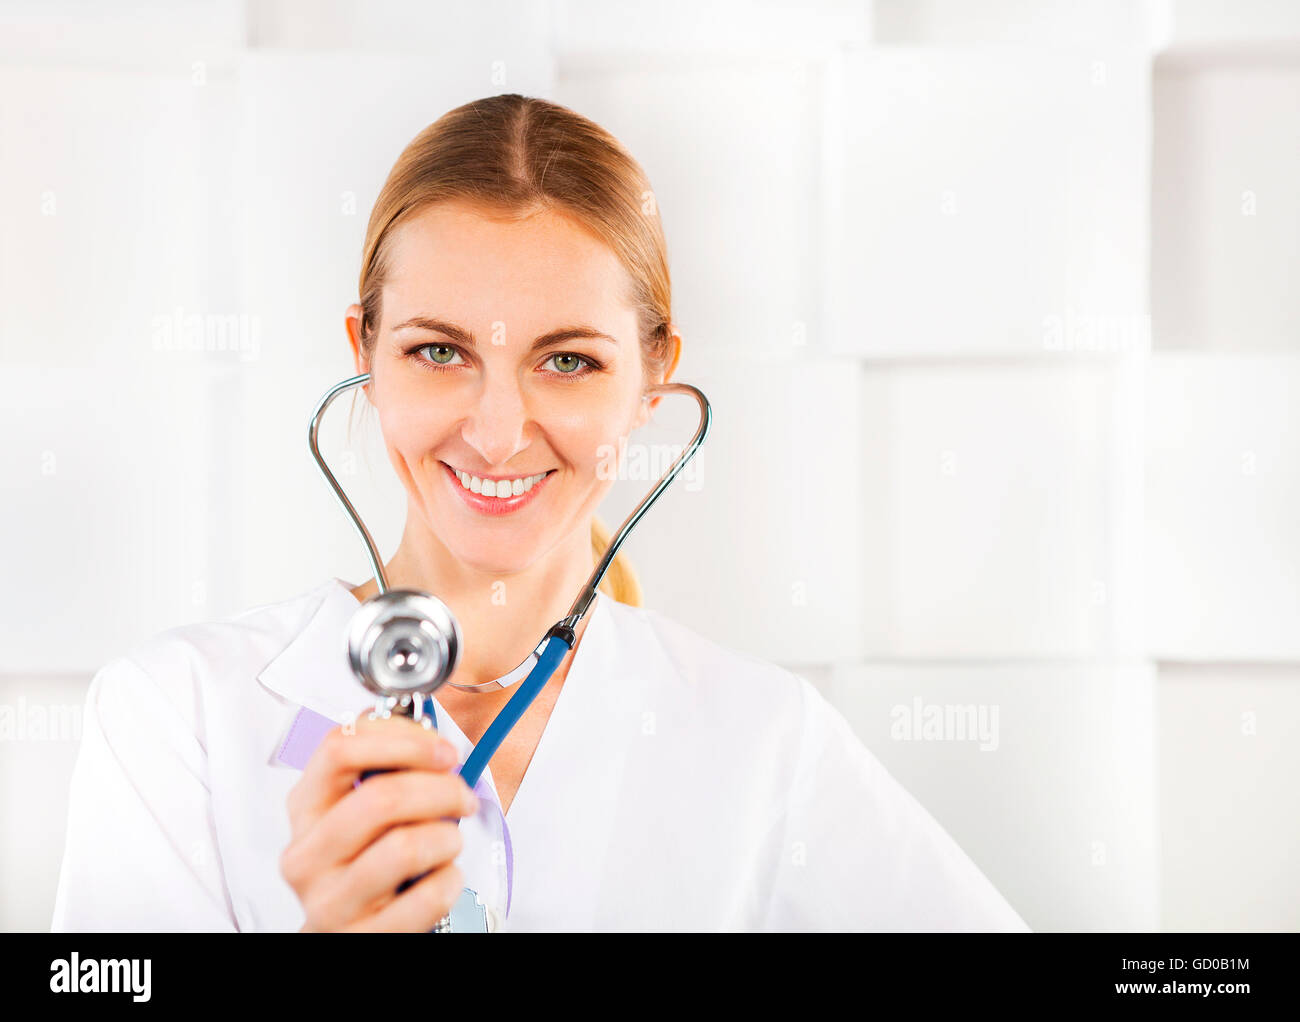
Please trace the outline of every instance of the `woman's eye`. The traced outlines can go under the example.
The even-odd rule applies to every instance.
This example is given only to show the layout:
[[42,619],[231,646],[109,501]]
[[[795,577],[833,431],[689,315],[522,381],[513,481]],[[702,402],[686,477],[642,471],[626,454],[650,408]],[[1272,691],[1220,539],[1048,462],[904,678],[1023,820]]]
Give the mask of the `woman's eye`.
[[558,372],[564,375],[570,375],[574,374],[585,365],[591,364],[581,356],[570,353],[559,353],[550,360],[555,363]]
[[453,346],[438,344],[431,344],[423,347],[420,351],[430,353],[427,357],[428,361],[438,365],[454,364],[450,360],[459,354]]

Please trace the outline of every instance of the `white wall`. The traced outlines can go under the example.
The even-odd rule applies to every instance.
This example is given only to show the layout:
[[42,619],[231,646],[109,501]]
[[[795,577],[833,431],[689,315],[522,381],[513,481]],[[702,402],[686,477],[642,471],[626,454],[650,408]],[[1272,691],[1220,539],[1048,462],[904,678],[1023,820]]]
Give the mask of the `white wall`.
[[[1295,722],[1299,719],[1300,446],[1296,264],[1300,25],[1286,4],[1031,0],[613,5],[589,1],[475,4],[207,0],[124,4],[115,16],[69,3],[10,2],[0,12],[0,138],[0,216],[0,383],[4,391],[0,482],[8,585],[0,599],[0,709],[12,720],[73,716],[93,668],[157,630],[285,598],[330,574],[361,579],[366,561],[303,448],[304,421],[324,387],[352,371],[341,316],[354,297],[365,217],[395,156],[417,130],[460,102],[509,90],[555,98],[607,126],[645,164],[665,223],[685,352],[679,374],[711,396],[715,430],[698,459],[701,487],[671,489],[628,546],[651,604],[726,644],[800,669],[842,708],[863,740],[948,828],[1036,929],[1298,928]],[[77,735],[65,725],[0,739],[0,928],[46,928],[61,851],[63,801]],[[396,542],[403,505],[371,425],[330,421],[324,447],[357,460],[348,484],[386,551]],[[906,740],[897,727],[918,706],[971,706],[997,722],[995,742]],[[681,443],[692,416],[666,404],[648,442]],[[644,487],[620,482],[604,513],[616,525]],[[198,352],[170,343],[192,322],[214,338]]]
[[1222,5],[1180,2],[1172,26],[1174,45],[1156,58],[1154,72],[1152,315],[1156,345],[1148,372],[1145,548],[1152,587],[1148,644],[1160,672],[1160,746],[1163,926],[1174,931],[1300,929],[1300,888],[1294,866],[1300,846],[1295,780],[1300,774],[1297,728],[1300,717],[1300,532],[1300,291],[1295,284],[1300,260],[1300,142],[1294,129],[1300,110],[1300,12],[1293,3],[1263,2]]

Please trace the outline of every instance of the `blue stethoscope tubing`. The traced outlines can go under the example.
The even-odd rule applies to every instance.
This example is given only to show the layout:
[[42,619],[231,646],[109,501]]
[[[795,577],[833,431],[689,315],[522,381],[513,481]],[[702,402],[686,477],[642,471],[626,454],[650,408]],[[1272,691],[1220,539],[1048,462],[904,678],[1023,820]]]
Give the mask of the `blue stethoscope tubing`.
[[555,634],[553,629],[536,663],[517,691],[497,715],[460,770],[460,774],[470,789],[474,790],[488,762],[549,680],[573,645],[563,637]]

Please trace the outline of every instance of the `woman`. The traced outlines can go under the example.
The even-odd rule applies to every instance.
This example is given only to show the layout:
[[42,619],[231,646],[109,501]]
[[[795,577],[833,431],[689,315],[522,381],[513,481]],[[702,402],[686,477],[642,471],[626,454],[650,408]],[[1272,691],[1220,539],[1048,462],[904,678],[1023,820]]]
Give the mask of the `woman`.
[[[639,602],[630,570],[619,557],[577,634],[576,646],[493,759],[475,798],[455,771],[515,690],[462,690],[508,673],[567,610],[609,539],[593,515],[612,482],[605,456],[648,420],[659,399],[646,391],[673,376],[682,342],[672,323],[666,245],[643,170],[608,133],[568,109],[540,100],[505,94],[453,109],[409,144],[390,174],[369,219],[359,296],[345,318],[352,351],[409,505],[402,541],[387,569],[391,585],[435,592],[461,621],[465,654],[435,700],[436,732],[405,719],[369,720],[367,697],[339,653],[348,620],[376,586],[330,580],[298,598],[220,622],[171,630],[100,670],[90,688],[55,914],[54,929],[428,930],[468,896],[495,929],[1025,929],[1024,923],[935,821],[886,773],[831,706],[799,675],[716,645]],[[335,725],[296,762],[285,752],[321,717]],[[356,785],[361,771],[396,768]]]

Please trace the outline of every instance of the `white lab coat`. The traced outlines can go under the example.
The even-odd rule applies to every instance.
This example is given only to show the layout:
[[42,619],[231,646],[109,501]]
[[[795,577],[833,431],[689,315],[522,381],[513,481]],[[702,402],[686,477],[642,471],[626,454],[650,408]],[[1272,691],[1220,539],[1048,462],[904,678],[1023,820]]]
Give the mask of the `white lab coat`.
[[[477,817],[462,822],[465,844],[457,863],[503,930],[1026,930],[1025,923],[945,831],[856,738],[842,716],[803,677],[706,639],[656,611],[626,606],[600,593],[551,716],[506,818],[512,854],[508,869],[498,809],[484,798]],[[221,621],[171,629],[101,668],[89,686],[52,927],[56,931],[147,930],[294,931],[305,921],[299,900],[279,873],[279,858],[290,837],[285,798],[300,773],[276,757],[300,706],[345,723],[373,705],[345,663],[344,630],[358,604],[342,580],[332,579],[299,597]],[[439,704],[438,725],[466,759],[471,745]],[[495,798],[490,766],[483,778]]]

